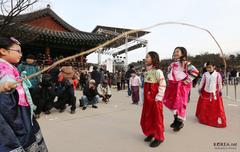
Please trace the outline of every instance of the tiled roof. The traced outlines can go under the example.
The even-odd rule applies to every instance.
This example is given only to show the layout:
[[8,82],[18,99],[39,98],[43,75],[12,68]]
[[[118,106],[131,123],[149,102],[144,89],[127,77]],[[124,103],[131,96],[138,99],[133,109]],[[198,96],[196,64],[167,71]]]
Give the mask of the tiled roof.
[[[14,30],[8,29],[8,34],[10,33],[14,37],[16,33],[20,33],[24,34],[25,33],[29,35],[33,35],[36,39],[37,41],[41,41],[49,43],[62,44],[64,44],[74,46],[86,45],[93,46],[106,41],[111,38],[110,37],[105,35],[100,34],[81,31],[73,27],[67,23],[62,19],[54,12],[49,8],[45,8],[47,9],[44,9],[25,14],[20,15],[18,16],[14,19],[12,24],[16,23],[17,26],[14,27]],[[27,24],[26,23],[45,16],[50,16],[59,24],[67,30],[65,31],[56,31],[46,28],[38,27]],[[0,19],[3,19],[3,16],[0,16]]]

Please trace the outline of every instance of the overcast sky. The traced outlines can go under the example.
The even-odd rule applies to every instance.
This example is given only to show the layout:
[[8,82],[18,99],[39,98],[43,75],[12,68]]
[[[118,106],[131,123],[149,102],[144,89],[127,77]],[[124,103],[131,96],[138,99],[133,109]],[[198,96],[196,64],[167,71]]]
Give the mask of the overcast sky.
[[[217,39],[224,50],[225,53],[240,53],[240,0],[49,0],[52,9],[67,22],[80,30],[91,32],[96,25],[112,26],[126,28],[140,28],[161,22],[170,21],[179,21],[194,24],[209,29]],[[161,58],[170,58],[173,50],[177,46],[183,46],[187,48],[188,52],[192,55],[199,54],[207,51],[210,52],[219,52],[219,51],[216,45],[207,33],[194,29],[177,25],[166,25],[150,30],[151,34],[143,37],[149,41],[149,50],[153,50],[159,53]],[[145,56],[145,50],[140,49],[129,53],[129,62],[139,60]],[[89,59],[90,62],[96,62],[96,56],[92,55]],[[136,53],[138,54],[138,58],[136,58]]]

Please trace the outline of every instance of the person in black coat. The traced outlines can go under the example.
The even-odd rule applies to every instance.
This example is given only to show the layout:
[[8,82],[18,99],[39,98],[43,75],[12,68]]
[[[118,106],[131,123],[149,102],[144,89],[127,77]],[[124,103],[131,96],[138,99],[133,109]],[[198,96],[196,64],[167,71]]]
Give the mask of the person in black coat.
[[45,114],[49,114],[51,113],[50,111],[52,108],[54,102],[55,96],[56,98],[55,90],[55,86],[53,82],[52,78],[50,74],[43,74],[42,78],[42,82],[39,83],[37,87],[32,90],[32,96],[33,102],[36,106],[35,115],[36,118],[39,118],[41,112],[45,112]]
[[93,70],[91,73],[91,79],[95,80],[96,86],[98,86],[101,82],[101,73],[98,71],[96,70],[99,69],[95,66],[94,65]]
[[131,94],[131,87],[130,89],[131,85],[130,87],[129,82],[131,75],[131,74],[134,70],[134,66],[132,65],[130,65],[128,71],[126,73],[125,77],[128,87],[128,96],[131,96],[132,92]]

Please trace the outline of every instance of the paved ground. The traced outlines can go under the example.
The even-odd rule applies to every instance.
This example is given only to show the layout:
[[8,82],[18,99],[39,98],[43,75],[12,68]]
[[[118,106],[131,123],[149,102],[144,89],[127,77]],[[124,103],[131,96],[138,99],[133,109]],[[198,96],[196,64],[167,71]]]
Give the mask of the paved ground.
[[[90,106],[85,112],[78,108],[76,114],[72,115],[69,113],[69,109],[63,113],[59,113],[54,110],[50,116],[43,115],[39,120],[44,136],[50,152],[161,152],[231,152],[240,152],[240,101],[235,102],[226,98],[224,101],[228,125],[226,129],[215,128],[199,124],[194,115],[196,107],[197,97],[197,91],[193,89],[190,103],[188,107],[188,117],[184,128],[181,132],[175,133],[171,130],[169,126],[172,121],[172,114],[166,109],[164,109],[165,123],[165,142],[157,148],[153,149],[148,146],[148,144],[143,142],[144,137],[142,134],[139,123],[142,106],[140,105],[136,106],[131,104],[131,99],[126,96],[126,92],[124,91],[119,92],[113,91],[113,98],[109,104],[99,103],[99,109],[92,109]],[[237,145],[229,147],[225,146],[218,146],[214,147],[214,143],[218,142],[228,144],[233,144],[237,143]],[[220,150],[216,148],[226,148],[222,150]],[[80,96],[80,91],[77,96]]]

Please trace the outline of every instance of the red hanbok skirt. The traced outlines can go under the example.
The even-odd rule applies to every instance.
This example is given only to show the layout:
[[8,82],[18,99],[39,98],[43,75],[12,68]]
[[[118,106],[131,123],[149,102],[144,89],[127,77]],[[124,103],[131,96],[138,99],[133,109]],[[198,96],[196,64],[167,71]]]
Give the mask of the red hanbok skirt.
[[144,86],[144,100],[141,118],[141,122],[140,122],[144,135],[148,136],[153,135],[155,139],[163,141],[164,140],[164,136],[163,109],[163,103],[160,101],[155,101],[155,98],[158,92],[159,83],[145,83]]
[[184,120],[186,117],[186,111],[188,100],[189,95],[192,85],[192,83],[187,84],[187,85],[182,81],[170,81],[169,79],[168,84],[165,93],[163,101],[164,105],[169,109],[176,112],[178,115],[178,117]]
[[218,92],[216,95],[216,100],[214,100],[214,96],[213,93],[209,93],[203,90],[202,93],[199,98],[196,111],[196,116],[198,119],[200,123],[211,126],[216,127],[222,128],[226,127],[226,118],[223,103],[222,98]]

